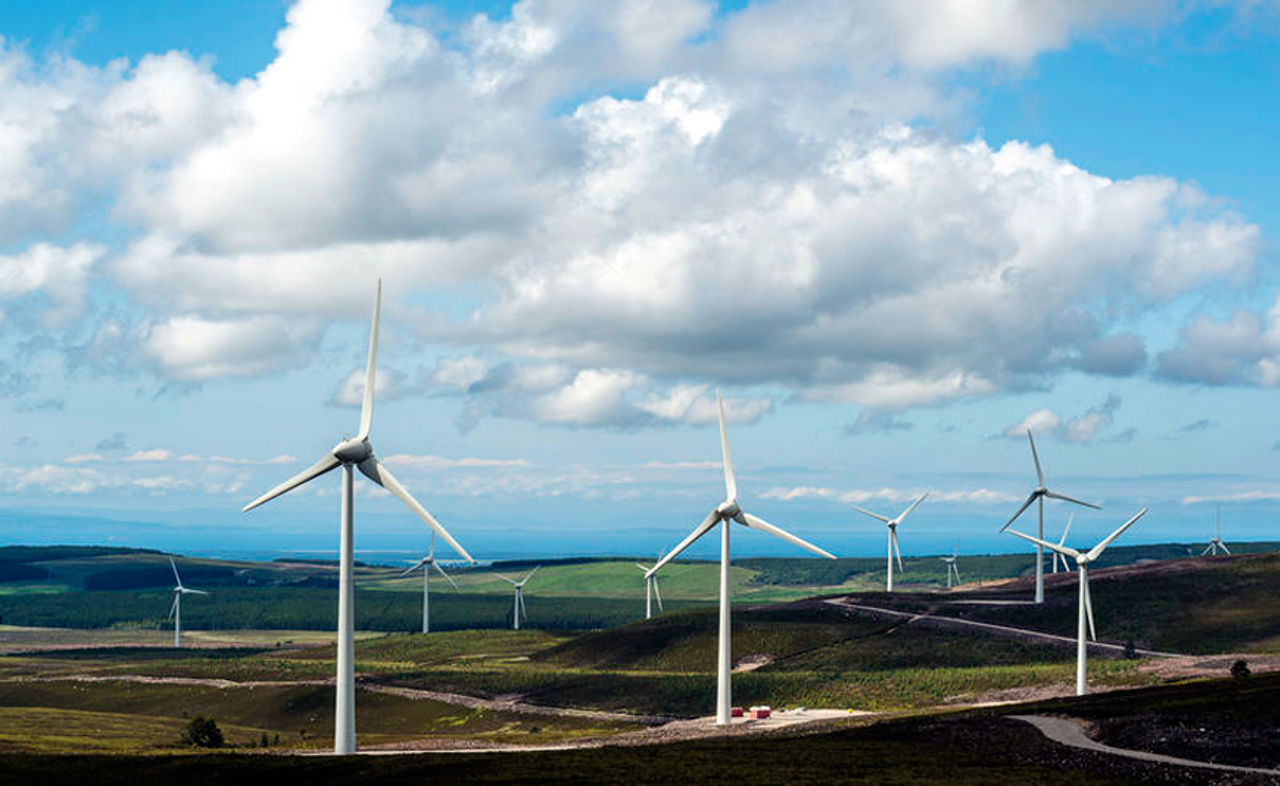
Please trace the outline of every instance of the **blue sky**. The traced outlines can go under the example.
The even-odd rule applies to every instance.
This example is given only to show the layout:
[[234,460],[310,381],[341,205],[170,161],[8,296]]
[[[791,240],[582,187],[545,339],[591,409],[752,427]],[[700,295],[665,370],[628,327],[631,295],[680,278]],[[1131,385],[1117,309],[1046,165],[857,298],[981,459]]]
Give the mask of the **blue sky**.
[[[745,507],[842,555],[879,553],[880,525],[851,512],[848,502],[892,513],[926,490],[933,495],[902,532],[905,552],[1011,548],[993,533],[1033,480],[1023,429],[1034,425],[1052,486],[1105,504],[1076,527],[1084,540],[1151,506],[1133,541],[1202,538],[1221,504],[1227,540],[1277,538],[1280,352],[1277,261],[1278,16],[1269,6],[1196,3],[1019,4],[1005,16],[907,3],[669,3],[656,15],[645,4],[276,2],[223,5],[59,2],[0,8],[0,424],[11,443],[0,472],[0,540],[103,540],[188,549],[327,548],[335,536],[336,480],[244,515],[239,507],[353,431],[374,278],[386,281],[375,447],[381,457],[472,552],[489,554],[655,551],[677,541],[721,496],[712,401],[723,388]],[[358,541],[389,549],[421,530],[390,498],[363,491]],[[788,546],[749,534],[734,551],[789,554]],[[1067,514],[1050,508],[1051,531]]]

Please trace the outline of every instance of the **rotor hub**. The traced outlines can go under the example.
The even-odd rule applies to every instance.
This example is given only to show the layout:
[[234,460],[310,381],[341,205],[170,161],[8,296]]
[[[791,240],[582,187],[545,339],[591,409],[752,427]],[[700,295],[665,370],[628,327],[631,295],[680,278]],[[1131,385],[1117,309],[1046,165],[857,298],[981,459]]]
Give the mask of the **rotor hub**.
[[369,457],[374,453],[367,439],[350,438],[335,446],[332,453],[338,460],[346,464],[357,464]]
[[716,509],[722,519],[732,519],[740,513],[741,509],[736,500],[725,500]]

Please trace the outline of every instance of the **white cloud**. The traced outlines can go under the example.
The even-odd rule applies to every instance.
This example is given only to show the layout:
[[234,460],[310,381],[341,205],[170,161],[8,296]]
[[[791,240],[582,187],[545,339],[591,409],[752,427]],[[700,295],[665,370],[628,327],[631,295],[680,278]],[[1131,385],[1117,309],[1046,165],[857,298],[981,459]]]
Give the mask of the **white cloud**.
[[272,316],[260,316],[231,320],[209,320],[196,317],[178,317],[151,325],[143,342],[143,352],[166,376],[183,381],[198,381],[223,377],[251,376],[283,371],[300,365],[317,344],[320,334],[320,327],[312,321],[294,321]]
[[127,457],[124,461],[135,462],[160,462],[172,460],[173,456],[171,450],[157,449],[140,450]]
[[466,458],[450,458],[432,455],[395,454],[384,458],[384,462],[391,466],[404,466],[429,470],[467,468],[495,468],[528,467],[532,466],[528,460],[522,459],[491,459],[470,457]]
[[[1010,426],[1002,432],[1003,436],[1012,439],[1024,439],[1028,430],[1043,437],[1052,437],[1064,442],[1089,445],[1114,424],[1114,412],[1120,407],[1121,399],[1115,395],[1110,395],[1102,402],[1073,417],[1065,419],[1055,411],[1044,408],[1031,413],[1017,423]],[[1117,441],[1129,441],[1134,430],[1130,429],[1112,438]]]
[[[362,405],[365,386],[366,368],[359,368],[351,372],[339,385],[330,399],[330,403],[340,406],[358,407]],[[408,392],[403,374],[393,369],[379,368],[375,371],[374,392],[375,400],[383,402],[403,397]]]
[[1197,315],[1181,328],[1178,345],[1157,356],[1157,375],[1172,381],[1216,385],[1239,384],[1273,387],[1280,383],[1280,296],[1263,315],[1241,309],[1221,321],[1214,321],[1203,315]]
[[828,487],[797,486],[793,487],[772,487],[760,495],[764,498],[791,501],[805,499],[821,499],[850,504],[860,504],[875,500],[898,503],[912,503],[928,490],[929,496],[926,501],[959,503],[988,504],[1007,503],[1020,501],[1020,497],[984,488],[944,491],[924,489],[903,489],[888,487],[873,489],[837,489]]
[[63,460],[65,464],[74,464],[100,462],[104,460],[102,455],[93,453],[81,454],[70,456]]
[[14,255],[0,255],[0,301],[11,300],[37,293],[43,294],[48,302],[39,317],[44,326],[62,326],[79,315],[83,307],[89,275],[94,265],[99,262],[105,253],[105,248],[97,244],[78,243],[66,248],[37,242],[21,253]]

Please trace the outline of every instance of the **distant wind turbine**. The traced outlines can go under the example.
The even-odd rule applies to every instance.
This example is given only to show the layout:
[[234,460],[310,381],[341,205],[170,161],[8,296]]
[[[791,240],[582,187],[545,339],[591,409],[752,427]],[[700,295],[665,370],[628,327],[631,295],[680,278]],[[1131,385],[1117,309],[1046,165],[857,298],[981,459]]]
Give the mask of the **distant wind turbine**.
[[246,512],[338,467],[342,467],[340,516],[339,589],[334,744],[334,754],[353,754],[356,749],[354,701],[354,622],[353,539],[353,467],[357,467],[365,476],[397,497],[438,534],[460,555],[469,561],[475,561],[422,505],[418,503],[376,458],[369,437],[372,423],[381,294],[381,279],[377,284],[359,429],[356,436],[342,440],[315,464],[275,487],[244,507]]
[[886,592],[892,592],[894,588],[894,577],[893,570],[894,558],[896,553],[899,570],[904,572],[897,534],[897,527],[907,515],[913,511],[928,495],[927,491],[895,518],[891,518],[862,508],[856,505],[850,505],[856,510],[868,516],[878,519],[887,525],[888,535],[888,551]]
[[501,574],[495,574],[512,584],[514,589],[513,612],[513,629],[520,630],[520,622],[522,617],[527,620],[527,615],[523,598],[523,590],[524,586],[528,581],[537,571],[541,566],[534,567],[524,578],[518,580]]
[[737,501],[737,488],[731,462],[722,397],[717,390],[723,470],[727,497],[679,544],[647,571],[646,578],[654,576],[664,566],[717,525],[721,525],[721,563],[720,578],[716,723],[721,726],[730,724],[731,685],[730,680],[731,641],[729,576],[730,560],[730,522],[735,522],[749,528],[766,532],[827,558],[834,559],[833,555],[741,509]]
[[1230,555],[1231,553],[1225,543],[1221,538],[1221,525],[1220,506],[1216,515],[1216,534],[1211,540],[1207,548],[1202,552],[1201,556],[1207,555],[1216,556],[1220,551],[1225,554]]
[[652,609],[653,601],[656,597],[659,612],[663,611],[663,606],[658,587],[657,577],[656,573],[652,575],[648,574],[651,568],[637,562],[634,566],[645,573],[646,589],[646,608],[645,619],[650,619],[652,616]]
[[1088,578],[1088,564],[1097,560],[1108,545],[1116,539],[1146,513],[1148,509],[1144,508],[1089,551],[1083,553],[1068,547],[1048,542],[1014,530],[1008,530],[1012,534],[1074,559],[1078,565],[1079,575],[1079,590],[1077,678],[1077,695],[1085,695],[1087,691],[1086,665],[1087,661],[1086,620],[1090,639],[1096,640]]
[[[1100,509],[1098,505],[1078,500],[1055,492],[1047,488],[1031,429],[1027,428],[1027,434],[1031,448],[1037,476],[1038,485],[1030,494],[1026,500],[1001,529],[1002,533],[1033,503],[1038,503],[1038,522],[1037,537],[1041,542],[1044,537],[1044,498],[1057,499],[1093,509]],[[1043,547],[1037,544],[1035,563],[1035,603],[1043,603]]]
[[[1069,571],[1070,567],[1066,559],[1066,557],[1056,551],[1051,553],[1052,572],[1056,574],[1060,562],[1064,571]],[[1068,520],[1058,544],[1060,546],[1064,544],[1073,522],[1074,514],[1070,514]]]
[[433,567],[457,591],[458,587],[452,578],[445,572],[443,568],[434,558],[435,540],[435,531],[431,530],[430,543],[428,554],[411,567],[402,572],[399,576],[405,576],[421,568],[423,572],[423,602],[422,633],[429,633],[429,594],[430,572]]
[[174,648],[181,648],[181,628],[180,615],[181,597],[187,594],[208,595],[209,593],[205,591],[188,588],[183,585],[174,561],[170,556],[169,561],[175,577],[176,585],[173,589],[173,601],[168,617],[174,620]]
[[947,565],[947,589],[953,588],[953,575],[956,586],[961,583],[957,565],[958,555],[958,546],[953,547],[953,554],[949,557],[939,557]]

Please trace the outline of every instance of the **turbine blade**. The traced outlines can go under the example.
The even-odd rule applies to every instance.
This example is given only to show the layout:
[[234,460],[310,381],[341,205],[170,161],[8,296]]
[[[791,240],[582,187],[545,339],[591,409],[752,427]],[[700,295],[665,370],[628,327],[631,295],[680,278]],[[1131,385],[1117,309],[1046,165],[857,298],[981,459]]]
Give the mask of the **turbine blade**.
[[769,533],[826,558],[835,559],[835,556],[822,549],[767,522],[749,513],[741,512],[735,518],[735,520],[748,527]]
[[685,549],[704,535],[721,520],[717,510],[713,510],[692,532],[673,549],[664,556],[646,573],[646,577],[656,574],[658,570],[677,556]]
[[850,506],[857,511],[886,523],[890,523],[891,519],[880,514],[867,510],[856,505],[851,504]]
[[1201,556],[1208,555],[1214,547],[1214,543],[1212,543],[1202,551]]
[[898,521],[900,522],[910,513],[928,496],[929,492],[926,492],[914,502],[898,517]]
[[362,439],[367,438],[371,430],[373,411],[373,401],[376,376],[376,360],[379,330],[379,325],[382,283],[380,277],[377,282],[374,311],[369,343],[369,348],[366,373],[361,412],[360,428],[357,438]]
[[1044,496],[1068,502],[1097,510],[1102,508],[1098,505],[1082,501],[1053,491],[1045,490]]
[[476,561],[470,555],[426,509],[412,497],[387,469],[372,455],[357,465],[361,472],[374,482],[386,489],[399,499],[444,539],[461,556],[471,562]]
[[445,572],[442,566],[438,563],[431,563],[436,569],[439,574],[445,578],[455,591],[459,590],[458,586],[451,576]]
[[657,578],[655,575],[652,579],[654,595],[658,605],[659,611],[663,611],[663,605],[659,590]]
[[1074,515],[1073,513],[1069,515],[1068,521],[1061,537],[1059,541],[1059,545],[1062,545],[1067,537],[1073,522]]
[[181,589],[181,594],[194,594],[207,595],[211,594],[207,591],[203,591],[194,589],[185,588],[185,587]]
[[635,567],[646,573],[651,569],[646,566],[639,563],[635,563]]
[[736,499],[737,493],[736,481],[732,467],[730,451],[727,436],[726,422],[723,401],[719,390],[717,390],[717,397],[723,465],[726,490],[726,499],[732,500]]
[[527,620],[527,611],[524,600],[523,593],[518,594],[518,600],[522,619]]
[[896,529],[891,531],[892,544],[897,558],[900,573],[901,572],[906,572],[903,566],[898,537],[896,533]]
[[244,513],[307,482],[339,466],[341,462],[330,453],[313,465],[273,488],[243,508]]
[[175,593],[174,596],[167,619],[173,619],[179,604],[179,597],[178,593]]
[[495,573],[493,574],[513,584],[513,585],[517,585],[520,583],[518,581],[510,577],[503,574]]
[[538,565],[527,574],[521,581],[521,585],[525,584],[536,572],[540,569],[541,565]]
[[1031,429],[1027,428],[1027,433],[1030,444],[1039,485],[1043,487],[1045,483],[1044,477]]
[[1088,572],[1086,567],[1081,572],[1082,590],[1084,595],[1086,615],[1090,636],[1090,640],[1097,641],[1094,623],[1094,616],[1091,603],[1091,596],[1088,578]]
[[1081,553],[1069,547],[1061,546],[1020,532],[1015,530],[1007,530],[1008,533],[1040,545],[1053,551],[1061,554],[1075,558],[1079,557]]
[[1225,542],[1220,542],[1219,545],[1225,554],[1232,555],[1228,548]]
[[177,586],[181,587],[182,585],[180,577],[176,568],[176,565],[172,557],[169,557],[169,561],[174,574]]
[[402,577],[414,572],[428,562],[428,558],[424,557],[410,567],[401,572],[397,577]]
[[1038,497],[1039,492],[1033,491],[1019,509],[1011,517],[1001,529],[1001,532],[1005,531]]
[[1096,560],[1109,544],[1115,540],[1121,534],[1147,513],[1148,508],[1144,508],[1127,521],[1105,539],[1088,552],[1087,556],[1089,561]]

